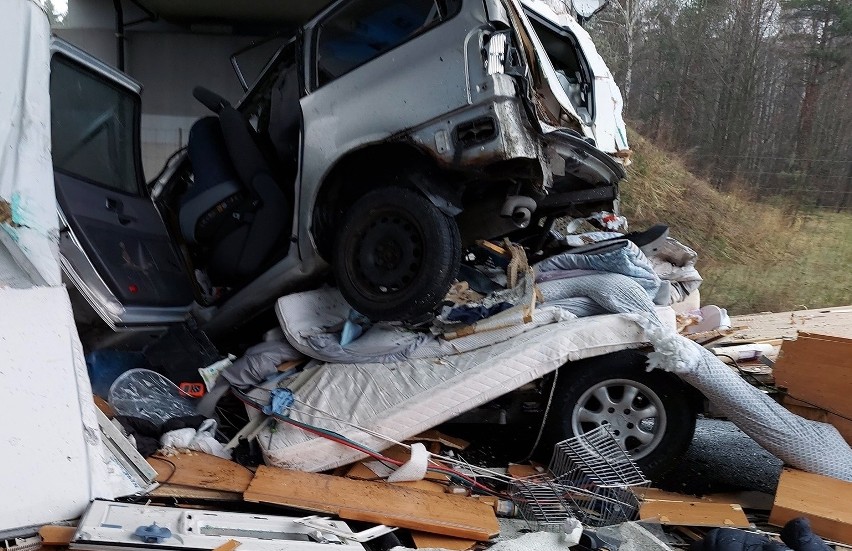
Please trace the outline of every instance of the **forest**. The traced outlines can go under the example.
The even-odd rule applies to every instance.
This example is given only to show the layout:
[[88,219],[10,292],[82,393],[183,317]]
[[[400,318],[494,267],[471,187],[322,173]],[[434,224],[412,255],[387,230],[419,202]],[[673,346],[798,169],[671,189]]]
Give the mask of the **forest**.
[[610,5],[585,24],[621,87],[628,125],[662,148],[680,154],[693,172],[705,178],[722,191],[743,191],[756,199],[798,209],[852,210],[852,0],[611,0]]

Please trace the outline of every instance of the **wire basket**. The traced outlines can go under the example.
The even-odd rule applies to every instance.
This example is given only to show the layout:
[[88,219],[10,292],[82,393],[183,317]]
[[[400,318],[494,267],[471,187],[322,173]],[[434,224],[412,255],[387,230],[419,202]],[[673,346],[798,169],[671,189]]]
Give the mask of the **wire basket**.
[[511,482],[509,488],[510,495],[532,530],[541,531],[560,531],[565,519],[572,517],[589,526],[605,526],[633,520],[638,516],[639,500],[631,488],[650,485],[648,481],[606,427],[602,427],[556,444],[547,474]]
[[532,531],[562,532],[565,519],[574,517],[571,506],[566,498],[566,490],[560,486],[548,474],[544,474],[515,480],[509,483],[508,493],[521,515]]

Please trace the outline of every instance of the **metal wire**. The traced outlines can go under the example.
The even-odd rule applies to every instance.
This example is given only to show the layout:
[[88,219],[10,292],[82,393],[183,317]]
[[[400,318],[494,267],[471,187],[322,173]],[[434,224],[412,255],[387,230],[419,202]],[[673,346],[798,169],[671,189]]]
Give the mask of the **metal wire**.
[[556,445],[547,474],[514,481],[509,485],[509,493],[524,518],[534,531],[561,531],[564,520],[572,516],[589,526],[602,526],[634,520],[638,514],[639,503],[636,495],[630,488],[650,485],[648,481],[606,427],[602,426],[588,433],[561,442]]

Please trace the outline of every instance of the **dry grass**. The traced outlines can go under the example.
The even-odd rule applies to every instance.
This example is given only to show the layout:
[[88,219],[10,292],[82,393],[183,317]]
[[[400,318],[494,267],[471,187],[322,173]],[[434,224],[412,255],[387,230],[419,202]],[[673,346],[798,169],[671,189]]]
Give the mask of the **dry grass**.
[[724,306],[733,314],[852,304],[852,214],[812,213],[785,214],[793,210],[757,202],[742,192],[722,193],[689,172],[676,156],[663,152],[639,136],[633,134],[631,145],[635,153],[628,180],[622,187],[622,207],[634,229],[642,229],[658,222],[670,224],[672,236],[694,248],[699,254],[699,268],[705,280],[702,286],[702,303]]

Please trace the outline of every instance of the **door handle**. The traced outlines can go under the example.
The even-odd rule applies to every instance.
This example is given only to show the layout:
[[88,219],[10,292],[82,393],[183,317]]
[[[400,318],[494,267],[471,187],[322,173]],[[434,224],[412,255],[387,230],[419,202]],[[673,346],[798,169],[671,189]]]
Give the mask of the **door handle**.
[[112,198],[107,197],[105,202],[105,206],[106,210],[118,213],[120,214],[123,210],[123,203],[119,200]]

